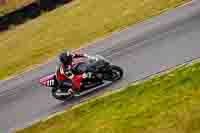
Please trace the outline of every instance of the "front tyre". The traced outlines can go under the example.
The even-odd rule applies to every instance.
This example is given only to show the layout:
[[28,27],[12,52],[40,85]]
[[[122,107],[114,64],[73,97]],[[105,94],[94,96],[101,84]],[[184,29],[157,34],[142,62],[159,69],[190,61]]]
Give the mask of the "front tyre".
[[110,68],[109,74],[110,72],[109,76],[110,75],[108,80],[111,81],[116,81],[120,80],[123,76],[123,72],[122,68],[118,66],[112,65]]

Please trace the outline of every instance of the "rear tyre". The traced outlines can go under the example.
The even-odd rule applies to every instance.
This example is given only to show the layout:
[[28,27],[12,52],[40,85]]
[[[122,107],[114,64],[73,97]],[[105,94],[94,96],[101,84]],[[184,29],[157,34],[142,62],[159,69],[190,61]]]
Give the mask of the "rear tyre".
[[[60,92],[58,91],[61,89],[55,88],[54,88],[50,91],[52,92],[52,96],[56,99],[61,101],[65,101],[71,99],[73,96],[69,94],[65,93],[68,95],[59,95]],[[63,93],[64,93],[64,92],[63,91]]]

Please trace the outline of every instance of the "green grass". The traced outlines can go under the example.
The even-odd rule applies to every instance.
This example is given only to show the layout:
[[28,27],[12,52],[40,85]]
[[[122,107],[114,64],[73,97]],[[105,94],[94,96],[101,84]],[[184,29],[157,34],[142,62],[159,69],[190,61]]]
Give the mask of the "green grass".
[[71,109],[66,110],[65,112],[52,118],[42,122],[42,121],[26,129],[16,132],[19,133],[199,133],[200,131],[200,63],[196,63],[189,66],[185,66],[163,75],[157,76],[134,86],[131,86],[123,90],[96,99]]
[[0,67],[0,80],[8,76],[19,73],[30,67],[35,64],[41,63],[45,61],[49,58],[52,58],[62,50],[66,48],[72,48],[70,49],[78,48],[82,45],[95,39],[107,35],[112,32],[123,28],[130,25],[135,24],[139,22],[160,14],[165,11],[169,8],[173,8],[184,3],[190,0],[76,0],[69,5],[61,7],[54,11],[49,13],[44,14],[39,18],[29,22],[16,28],[12,30],[1,34],[0,37],[0,58],[1,62]]
[[3,16],[5,14],[15,10],[21,7],[31,3],[36,0],[8,0],[7,3],[3,4],[5,5],[0,5],[0,16]]

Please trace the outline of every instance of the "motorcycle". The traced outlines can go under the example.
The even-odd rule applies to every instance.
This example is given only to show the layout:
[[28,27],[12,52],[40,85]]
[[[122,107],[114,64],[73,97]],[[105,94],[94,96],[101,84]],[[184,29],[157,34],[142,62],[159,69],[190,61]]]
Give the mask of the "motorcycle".
[[[82,96],[91,92],[105,87],[112,84],[114,82],[120,80],[123,76],[123,71],[121,67],[114,65],[109,61],[103,57],[99,55],[94,55],[96,56],[92,56],[92,58],[82,61],[80,61],[80,60],[76,62],[72,69],[73,74],[80,74],[86,72],[91,72],[92,74],[92,78],[81,81],[80,96]],[[59,88],[57,82],[56,78],[56,74],[51,74],[40,79],[39,81],[41,85],[52,88],[51,89],[51,92],[53,97],[58,100],[64,101],[72,98],[76,96],[68,92],[68,89],[72,88],[72,84],[69,84],[67,88]]]

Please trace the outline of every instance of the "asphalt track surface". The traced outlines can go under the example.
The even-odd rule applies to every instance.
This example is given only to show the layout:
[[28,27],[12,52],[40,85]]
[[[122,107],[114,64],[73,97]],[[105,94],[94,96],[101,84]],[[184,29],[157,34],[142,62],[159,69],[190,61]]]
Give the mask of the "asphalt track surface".
[[[197,1],[169,12],[140,24],[129,28],[123,31],[114,33],[109,37],[103,40],[100,40],[87,47],[80,50],[92,54],[100,54],[108,58],[115,64],[117,64],[123,67],[125,71],[124,79],[116,84],[103,90],[110,90],[119,88],[132,82],[175,66],[200,57],[200,2]],[[14,128],[26,126],[28,122],[30,122],[53,113],[64,109],[80,102],[90,96],[100,94],[95,92],[85,97],[64,103],[56,100],[52,98],[47,88],[41,87],[38,83],[39,78],[54,71],[56,62],[57,61],[53,60],[48,63],[14,78],[0,83],[0,133],[6,133]]]

